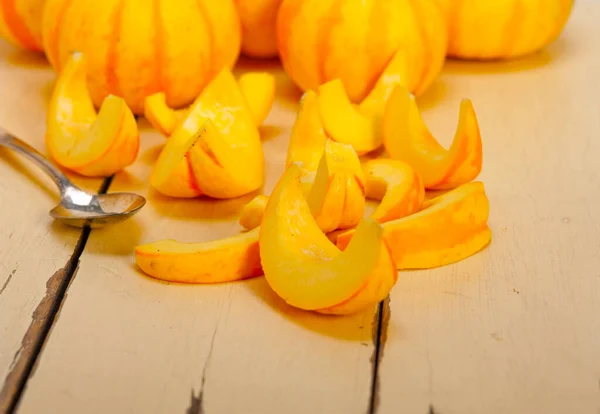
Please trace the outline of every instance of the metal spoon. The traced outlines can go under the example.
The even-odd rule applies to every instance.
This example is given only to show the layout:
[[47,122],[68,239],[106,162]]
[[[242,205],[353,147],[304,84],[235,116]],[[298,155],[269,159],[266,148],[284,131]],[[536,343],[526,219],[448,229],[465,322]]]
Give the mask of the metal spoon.
[[61,194],[61,202],[49,212],[52,217],[71,226],[96,228],[122,221],[134,215],[145,205],[146,201],[144,197],[132,193],[90,194],[78,188],[58,169],[36,150],[24,142],[0,129],[0,145],[17,151],[33,161],[47,173],[57,185]]

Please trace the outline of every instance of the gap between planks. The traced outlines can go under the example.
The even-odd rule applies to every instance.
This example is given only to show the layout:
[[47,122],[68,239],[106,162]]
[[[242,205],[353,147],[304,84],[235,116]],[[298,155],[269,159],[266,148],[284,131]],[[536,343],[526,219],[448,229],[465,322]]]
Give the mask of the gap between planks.
[[[66,298],[69,287],[77,272],[80,258],[84,250],[91,232],[91,228],[87,227],[81,230],[80,236],[71,256],[65,265],[51,276],[46,283],[46,294],[33,312],[30,325],[22,339],[20,348],[16,353],[10,370],[4,380],[0,393],[0,413],[13,414],[16,410],[25,390],[28,381],[32,374],[53,326],[57,319],[61,308]],[[113,177],[109,177],[103,181],[98,193],[103,194],[107,192]]]

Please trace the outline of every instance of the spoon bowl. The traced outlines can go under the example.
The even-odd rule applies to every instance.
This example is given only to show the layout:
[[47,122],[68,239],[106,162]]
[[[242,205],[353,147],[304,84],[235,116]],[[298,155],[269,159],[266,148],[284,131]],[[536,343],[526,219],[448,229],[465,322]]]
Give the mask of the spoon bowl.
[[75,227],[84,227],[97,228],[126,220],[138,212],[146,203],[145,198],[139,195],[130,193],[91,194],[84,191],[75,186],[60,170],[53,165],[35,149],[19,139],[7,133],[0,128],[0,145],[15,150],[34,162],[50,176],[59,188],[61,195],[61,202],[49,212],[52,217],[68,225]]
[[146,203],[146,199],[136,194],[126,193],[111,193],[107,194],[93,195],[88,205],[75,205],[68,203],[62,202],[50,211],[50,215],[54,218],[68,225],[75,227],[84,227],[97,228],[123,221],[129,218],[138,212]]

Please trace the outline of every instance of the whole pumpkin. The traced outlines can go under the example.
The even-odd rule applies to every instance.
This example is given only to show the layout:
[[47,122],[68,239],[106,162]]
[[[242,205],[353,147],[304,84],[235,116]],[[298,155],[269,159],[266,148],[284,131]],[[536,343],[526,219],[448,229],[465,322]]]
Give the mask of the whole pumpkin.
[[405,49],[409,72],[407,81],[409,89],[417,95],[430,85],[442,68],[446,53],[447,33],[443,12],[434,0],[284,0],[279,10],[277,23],[278,47],[282,62],[289,75],[302,90],[316,89],[318,85],[336,78],[340,78],[351,100],[356,103],[365,97],[396,51]]
[[257,58],[269,58],[277,55],[276,29],[276,23],[277,13],[282,0],[235,0],[240,17],[242,26],[242,51],[244,55]]
[[0,1],[0,37],[13,44],[23,48],[35,51],[42,51],[42,17],[44,4],[46,0],[10,0],[6,1]]
[[44,48],[51,64],[59,71],[73,51],[77,50],[84,53],[87,59],[88,85],[94,104],[98,107],[108,94],[122,96],[135,114],[143,114],[143,105],[145,97],[157,92],[164,92],[168,106],[177,108],[190,104],[199,94],[207,83],[223,68],[233,66],[240,52],[241,32],[239,19],[233,0],[47,0],[43,21]]
[[575,0],[438,0],[447,17],[449,32],[448,56],[467,59],[498,59],[519,57],[538,51],[558,37],[562,31],[570,15]]

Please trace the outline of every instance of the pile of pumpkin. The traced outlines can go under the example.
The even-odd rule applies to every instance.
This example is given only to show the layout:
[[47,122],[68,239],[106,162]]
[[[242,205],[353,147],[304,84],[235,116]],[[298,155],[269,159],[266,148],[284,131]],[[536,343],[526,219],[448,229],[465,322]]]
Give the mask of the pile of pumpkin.
[[[275,97],[275,80],[269,73],[248,73],[236,80],[231,71],[241,54],[254,58],[279,58],[287,74],[304,93],[290,139],[285,170],[270,196],[259,195],[243,209],[239,222],[248,231],[228,239],[205,243],[180,243],[169,239],[136,247],[136,262],[144,272],[159,279],[188,283],[212,283],[239,280],[264,274],[270,286],[290,305],[322,313],[345,314],[356,312],[385,298],[396,282],[398,269],[430,268],[455,262],[482,250],[490,241],[489,204],[482,182],[474,182],[482,167],[482,142],[475,112],[468,98],[461,103],[457,133],[449,150],[440,145],[423,122],[415,97],[425,91],[437,77],[447,57],[482,60],[514,58],[537,51],[560,35],[572,8],[574,0],[153,0],[141,3],[131,0],[16,0],[0,2],[0,36],[26,49],[43,52],[58,74],[47,116],[46,144],[51,157],[62,166],[85,176],[109,176],[133,164],[139,153],[139,135],[134,115],[144,115],[167,139],[151,175],[151,186],[168,197],[230,199],[259,191],[264,183],[264,158],[258,128],[268,116]],[[364,219],[366,198],[381,201],[373,213]],[[384,148],[385,157],[373,155]]]

